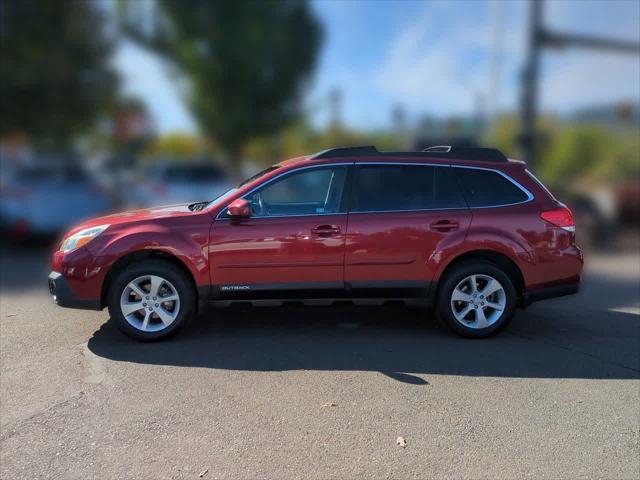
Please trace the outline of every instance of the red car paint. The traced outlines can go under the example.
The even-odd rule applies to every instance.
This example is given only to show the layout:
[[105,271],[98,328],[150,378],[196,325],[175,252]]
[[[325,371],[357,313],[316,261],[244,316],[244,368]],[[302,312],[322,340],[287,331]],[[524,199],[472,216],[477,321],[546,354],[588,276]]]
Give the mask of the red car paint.
[[583,263],[581,251],[574,243],[574,233],[544,221],[539,213],[562,206],[528,174],[522,162],[512,161],[501,163],[404,156],[384,156],[384,163],[449,165],[485,168],[502,172],[526,188],[533,196],[532,200],[512,206],[423,211],[372,213],[350,213],[279,218],[217,218],[233,201],[284,173],[311,166],[342,164],[354,165],[381,162],[380,157],[337,158],[318,160],[302,157],[281,163],[278,168],[242,186],[231,194],[199,211],[191,211],[186,204],[122,213],[99,218],[77,225],[67,236],[91,226],[110,224],[108,228],[85,246],[67,253],[55,252],[51,270],[62,274],[74,297],[98,309],[105,306],[105,293],[109,287],[109,274],[120,259],[132,254],[148,251],[159,252],[180,262],[189,272],[202,300],[216,299],[216,288],[223,286],[240,286],[305,284],[310,289],[335,289],[365,287],[372,282],[436,285],[449,264],[463,255],[486,250],[502,255],[515,263],[523,279],[523,297],[549,286],[578,283]]

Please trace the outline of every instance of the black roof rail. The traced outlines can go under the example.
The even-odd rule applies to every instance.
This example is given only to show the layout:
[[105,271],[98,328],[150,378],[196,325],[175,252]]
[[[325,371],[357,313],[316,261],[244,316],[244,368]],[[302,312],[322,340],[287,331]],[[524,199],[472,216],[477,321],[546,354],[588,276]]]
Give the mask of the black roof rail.
[[325,150],[308,157],[313,160],[320,159],[351,157],[424,157],[457,159],[461,160],[474,161],[505,162],[509,160],[500,150],[493,148],[453,146],[447,145],[427,147],[422,152],[398,152],[380,151],[374,146],[362,146],[342,147]]

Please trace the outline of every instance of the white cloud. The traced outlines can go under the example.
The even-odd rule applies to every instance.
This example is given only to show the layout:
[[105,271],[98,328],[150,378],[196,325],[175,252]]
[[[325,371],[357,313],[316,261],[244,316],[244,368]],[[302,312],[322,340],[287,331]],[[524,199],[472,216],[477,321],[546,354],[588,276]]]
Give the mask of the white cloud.
[[[414,110],[438,114],[473,113],[476,95],[489,94],[489,80],[493,30],[491,4],[485,3],[486,9],[463,11],[472,4],[452,2],[458,15],[445,16],[426,7],[422,16],[416,18],[391,42],[386,56],[374,75],[374,83],[382,93]],[[625,100],[640,101],[640,62],[635,55],[620,55],[590,51],[567,50],[560,53],[544,49],[542,56],[543,63],[540,90],[542,108],[563,113],[586,106]],[[515,110],[519,108],[521,72],[525,62],[527,33],[527,5],[519,2],[503,3],[504,25],[501,60],[501,76],[496,108]],[[579,14],[584,5],[574,2],[564,2],[562,13],[554,11],[548,20],[550,24],[561,24],[570,30],[572,25],[587,32],[592,24],[596,33],[608,32],[608,36],[621,37],[618,27],[624,25],[627,37],[637,37],[640,26],[638,16],[624,20],[605,11],[602,17],[607,19],[603,26],[594,12],[587,20]],[[593,5],[606,10],[606,2]],[[568,22],[573,13],[574,23]],[[443,28],[442,18],[448,19]]]
[[555,0],[546,2],[544,14],[545,24],[550,28],[579,33],[623,39],[636,42],[640,41],[640,3],[636,0],[594,0],[578,2],[574,0]]
[[[473,7],[473,12],[448,12],[441,8],[436,9],[426,8],[423,15],[416,19],[403,31],[396,38],[389,48],[387,56],[375,73],[374,80],[378,88],[396,101],[428,113],[444,114],[459,113],[467,114],[474,111],[478,94],[487,97],[489,86],[489,75],[493,30],[488,7],[483,9],[471,3],[468,7]],[[519,15],[521,8],[503,4],[504,13],[501,54],[500,106],[504,106],[504,98],[513,98],[513,83],[505,83],[504,78],[512,77],[513,69],[524,48],[524,32],[514,27],[514,18]],[[463,2],[453,2],[452,6],[463,7]]]
[[581,107],[611,103],[623,100],[640,101],[640,62],[636,56],[615,55],[595,52],[580,52],[575,51],[562,54],[555,54],[550,60],[556,65],[544,72],[541,85],[541,102],[542,108],[567,112]]
[[[392,105],[402,103],[411,117],[425,113],[438,115],[471,114],[476,108],[477,94],[488,95],[495,2],[469,1],[407,3],[407,11],[394,18],[393,30],[385,30],[379,23],[363,21],[368,10],[377,8],[384,2],[325,2],[314,4],[327,26],[328,37],[308,104],[314,120],[324,123],[327,112],[327,96],[332,87],[340,87],[344,95],[344,117],[347,124],[361,127],[388,126]],[[639,100],[640,66],[637,56],[622,56],[570,50],[558,52],[544,52],[540,92],[543,109],[564,112],[585,106],[625,99]],[[196,129],[195,123],[181,100],[180,91],[162,63],[144,50],[124,41],[117,51],[114,63],[123,74],[125,92],[140,96],[148,105],[160,131]],[[610,1],[584,2],[547,2],[546,21],[555,28],[640,39],[639,3],[618,1],[612,9]],[[504,1],[501,74],[497,103],[498,109],[519,109],[520,81],[526,50],[528,2]],[[371,46],[365,61],[354,57],[362,52],[359,46]],[[349,30],[350,23],[359,27]],[[416,6],[423,10],[415,14]]]

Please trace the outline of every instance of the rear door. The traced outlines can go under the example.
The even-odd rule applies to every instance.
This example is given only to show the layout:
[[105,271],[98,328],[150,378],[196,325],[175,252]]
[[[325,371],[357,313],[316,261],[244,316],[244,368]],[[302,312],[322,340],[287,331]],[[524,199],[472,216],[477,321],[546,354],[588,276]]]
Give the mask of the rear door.
[[440,252],[462,241],[471,220],[471,215],[449,167],[423,164],[384,164],[362,163],[355,166],[350,203],[350,209],[345,252],[345,282],[356,294],[370,294],[392,297],[428,296]]
[[243,297],[287,298],[297,296],[320,295],[344,288],[343,269],[347,217],[343,202],[348,166],[336,164],[298,169],[284,174],[250,192],[243,197],[251,203],[252,216],[245,219],[231,219],[223,214],[215,220],[211,233],[209,251],[211,277],[215,296],[221,299]]

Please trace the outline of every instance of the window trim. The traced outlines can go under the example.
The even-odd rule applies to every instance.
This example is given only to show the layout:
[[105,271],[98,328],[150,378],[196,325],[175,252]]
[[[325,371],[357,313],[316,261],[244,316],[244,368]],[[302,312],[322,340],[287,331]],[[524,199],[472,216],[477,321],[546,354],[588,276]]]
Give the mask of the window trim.
[[[341,201],[343,203],[346,195],[348,199],[348,204],[345,212],[292,215],[283,215],[264,217],[250,217],[256,219],[281,218],[326,216],[338,215],[382,213],[403,213],[433,211],[468,210],[484,208],[498,208],[523,204],[533,201],[535,197],[528,189],[508,175],[500,170],[492,168],[460,165],[418,162],[401,162],[370,161],[366,162],[352,162],[330,163],[306,166],[292,169],[281,173],[253,188],[238,198],[244,198],[259,189],[285,176],[308,169],[338,166],[353,167],[353,173],[348,169]],[[486,206],[462,207],[449,207],[426,209],[394,210],[351,211],[351,196],[353,191],[354,175],[358,166],[377,165],[426,166],[446,168],[456,168],[491,171],[499,174],[509,181],[527,195],[527,199],[521,202]],[[216,216],[214,220],[234,220],[231,218],[221,216],[227,212],[230,201]],[[460,192],[464,199],[461,186],[459,186]]]
[[[524,204],[532,201],[536,198],[528,189],[508,175],[500,170],[491,168],[462,165],[449,165],[453,168],[457,168],[489,171],[497,173],[509,181],[524,193],[527,197],[527,199],[520,202],[516,202],[503,204],[483,206],[469,206],[468,209],[491,208],[498,208]],[[460,187],[462,193],[464,191],[461,185]]]
[[[283,172],[258,185],[236,199],[241,198],[243,199],[258,190],[265,187],[271,183],[284,177],[293,174],[306,170],[318,168],[325,168],[342,166],[351,167],[354,162],[345,162],[343,163],[327,163],[315,165],[311,165],[292,169]],[[348,215],[348,212],[324,213],[307,214],[285,215],[280,215],[257,217],[248,217],[255,220],[260,219],[282,218],[303,217],[330,216],[341,215]],[[223,216],[232,202],[230,202],[216,215],[215,220],[233,220],[233,218]],[[347,173],[345,177],[345,188],[343,188],[342,196],[340,204],[342,206],[346,191],[347,182],[349,182],[349,170],[347,167]]]

